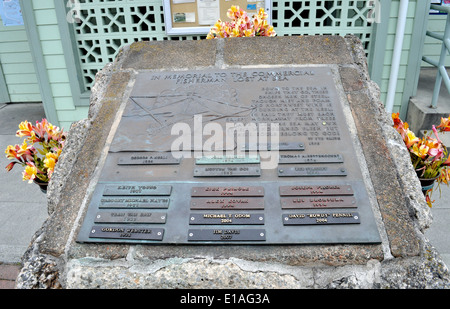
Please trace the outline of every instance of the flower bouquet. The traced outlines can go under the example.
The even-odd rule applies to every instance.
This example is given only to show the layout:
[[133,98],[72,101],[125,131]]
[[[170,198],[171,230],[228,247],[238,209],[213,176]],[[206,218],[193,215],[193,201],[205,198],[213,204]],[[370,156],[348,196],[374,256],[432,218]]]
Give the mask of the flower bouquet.
[[17,137],[26,137],[21,145],[8,145],[5,151],[7,159],[14,160],[5,167],[8,172],[13,168],[15,164],[19,164],[25,167],[22,175],[24,181],[33,182],[46,185],[50,180],[66,139],[66,133],[50,123],[45,118],[40,122],[36,122],[35,127],[27,121],[20,122],[19,129],[16,133]]
[[272,26],[267,23],[267,13],[265,13],[263,8],[260,8],[258,14],[253,15],[251,19],[246,12],[238,7],[233,5],[227,12],[227,16],[232,20],[229,22],[223,22],[219,19],[211,29],[207,36],[207,39],[213,39],[231,37],[243,37],[266,36],[277,36]]
[[432,130],[434,137],[428,134],[421,138],[416,137],[414,133],[409,128],[408,123],[402,121],[399,117],[399,113],[393,113],[392,118],[394,122],[394,127],[401,136],[409,152],[413,166],[422,184],[427,180],[431,182],[428,186],[422,185],[423,190],[425,195],[427,204],[432,207],[431,195],[433,191],[435,181],[439,186],[442,182],[448,186],[450,178],[450,161],[447,148],[441,141],[438,136],[438,132],[450,131],[450,118],[441,118],[441,123],[438,127],[432,126]]

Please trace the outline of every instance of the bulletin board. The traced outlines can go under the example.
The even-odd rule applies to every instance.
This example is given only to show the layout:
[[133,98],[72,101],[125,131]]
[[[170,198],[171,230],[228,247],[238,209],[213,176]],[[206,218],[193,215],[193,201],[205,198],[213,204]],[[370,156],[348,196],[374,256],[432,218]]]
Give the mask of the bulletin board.
[[272,0],[163,0],[164,10],[165,27],[167,35],[207,34],[218,19],[225,21],[231,20],[227,16],[227,10],[233,5],[238,6],[245,11],[250,17],[258,12],[261,6],[268,15],[268,21],[271,25],[271,8]]

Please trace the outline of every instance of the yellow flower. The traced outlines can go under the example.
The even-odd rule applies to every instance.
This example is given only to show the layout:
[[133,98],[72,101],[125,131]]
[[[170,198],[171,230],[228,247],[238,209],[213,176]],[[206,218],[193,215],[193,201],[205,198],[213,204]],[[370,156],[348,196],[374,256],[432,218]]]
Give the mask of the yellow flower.
[[20,147],[18,152],[21,153],[26,152],[28,148],[28,146],[26,140],[24,140],[22,145]]
[[51,153],[47,153],[46,155],[46,159],[44,159],[44,166],[50,170],[52,170],[53,171],[56,164],[58,158],[57,154]]
[[442,118],[441,116],[441,122],[439,126],[436,128],[438,128],[442,131],[450,131],[450,116],[449,114],[449,118]]
[[23,179],[24,181],[28,180],[29,184],[30,182],[31,184],[36,177],[37,172],[37,168],[31,163],[27,163],[27,165],[23,173]]
[[25,120],[19,124],[19,129],[16,133],[16,136],[20,137],[31,136],[31,133],[33,130],[32,124]]
[[246,29],[248,30],[244,30],[244,35],[245,37],[249,37],[254,36],[254,32],[253,29]]
[[404,141],[406,145],[407,148],[409,148],[414,144],[420,141],[421,140],[417,137],[415,135],[412,131],[408,129],[404,137]]
[[8,146],[7,147],[5,151],[6,155],[6,156],[8,159],[12,159],[16,158],[17,160],[18,156],[16,150],[16,148],[14,146],[10,145]]
[[262,19],[267,19],[268,16],[266,12],[265,14],[264,8],[260,8],[258,13],[257,16],[258,17]]
[[233,20],[237,19],[242,13],[239,6],[234,6],[233,4],[229,10],[228,8],[227,15],[228,17]]
[[419,146],[418,146],[417,142],[416,144],[414,144],[411,150],[412,153],[423,159],[427,156],[429,149],[430,148],[423,144]]

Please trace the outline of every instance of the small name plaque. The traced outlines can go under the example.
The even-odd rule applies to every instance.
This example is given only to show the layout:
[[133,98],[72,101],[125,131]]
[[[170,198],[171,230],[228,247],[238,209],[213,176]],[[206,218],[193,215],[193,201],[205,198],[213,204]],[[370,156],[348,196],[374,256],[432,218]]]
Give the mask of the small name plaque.
[[264,151],[278,150],[281,151],[303,151],[305,150],[305,146],[303,142],[281,142],[277,144],[279,145],[265,144],[248,144],[242,145],[241,149],[245,150],[246,151],[257,151],[255,150]]
[[125,239],[134,240],[149,240],[162,241],[164,233],[164,229],[160,228],[145,228],[137,226],[118,227],[102,226],[93,226],[89,234],[89,238],[101,238],[118,239],[127,240]]
[[313,185],[315,186],[306,185],[304,186],[280,186],[279,190],[280,192],[280,196],[326,196],[347,195],[354,195],[351,185]]
[[347,174],[345,168],[341,168],[319,167],[300,167],[294,166],[296,167],[284,167],[278,168],[278,177],[304,177],[325,176],[346,176]]
[[258,166],[196,166],[194,170],[194,177],[230,177],[237,176],[241,177],[244,176],[261,176],[261,168]]
[[264,196],[264,188],[261,186],[250,187],[242,186],[237,187],[193,187],[191,191],[191,197],[203,197],[214,196],[218,197],[227,196],[237,196],[241,197],[248,196],[252,196],[259,197]]
[[144,209],[148,208],[165,209],[169,207],[170,198],[150,197],[146,196],[140,197],[115,196],[112,197],[103,197],[100,201],[99,208],[129,208]]
[[162,224],[166,223],[166,219],[167,215],[166,213],[160,213],[138,212],[121,211],[107,212],[103,211],[96,214],[94,222],[97,223],[131,223],[154,224]]
[[203,213],[201,214],[191,214],[190,217],[189,224],[194,225],[202,225],[200,224],[209,225],[264,225],[264,214],[234,213]]
[[301,209],[324,208],[356,208],[356,202],[354,197],[348,196],[343,196],[335,197],[331,196],[329,197],[289,197],[281,198],[281,203],[282,209]]
[[122,156],[118,159],[118,165],[164,165],[179,164],[181,159],[174,158],[170,153],[157,153],[147,154],[134,153]]
[[266,241],[266,233],[264,229],[189,229],[188,234],[188,241]]
[[318,163],[343,163],[343,159],[342,155],[336,154],[279,154],[279,164],[297,164]]
[[256,164],[260,163],[260,157],[258,156],[248,156],[244,157],[232,156],[216,156],[214,157],[204,157],[196,159],[196,164],[200,165],[215,164]]
[[103,192],[103,196],[115,196],[120,195],[118,196],[126,195],[124,196],[143,195],[148,195],[167,196],[171,194],[172,186],[170,185],[159,185],[149,184],[133,185],[124,184],[120,185],[106,185]]
[[308,213],[286,214],[282,214],[283,225],[305,225],[328,224],[360,224],[359,214],[355,212],[340,212],[338,213]]
[[264,198],[241,198],[237,197],[235,198],[199,198],[191,200],[190,208],[193,209],[238,209],[242,210],[255,209],[264,209]]

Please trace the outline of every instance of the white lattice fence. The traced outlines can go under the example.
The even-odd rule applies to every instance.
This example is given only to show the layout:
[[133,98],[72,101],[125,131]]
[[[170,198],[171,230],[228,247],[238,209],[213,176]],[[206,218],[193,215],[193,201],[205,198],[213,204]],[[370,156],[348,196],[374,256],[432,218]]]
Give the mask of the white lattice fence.
[[[195,40],[206,38],[198,35],[184,36],[167,36],[165,31],[162,0],[80,0],[80,23],[74,23],[74,30],[81,68],[86,90],[89,90],[94,80],[95,73],[105,65],[113,61],[120,47],[135,41],[164,40]],[[280,1],[274,0],[272,4],[272,22],[278,35],[299,35],[334,34],[340,35],[353,34],[359,36],[368,52],[373,25],[367,22],[367,15],[370,9],[367,5],[368,0],[360,1]]]

